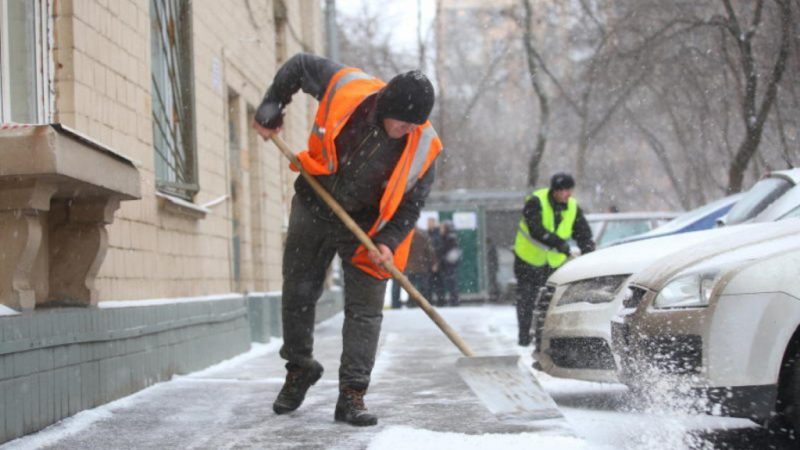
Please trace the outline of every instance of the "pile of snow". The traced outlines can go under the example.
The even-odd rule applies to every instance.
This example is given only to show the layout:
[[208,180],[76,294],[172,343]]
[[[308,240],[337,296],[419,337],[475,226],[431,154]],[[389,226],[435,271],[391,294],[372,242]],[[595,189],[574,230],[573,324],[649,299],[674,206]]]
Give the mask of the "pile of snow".
[[169,298],[155,299],[131,300],[119,300],[103,301],[98,303],[98,308],[117,308],[138,307],[162,305],[166,305],[178,303],[188,303],[210,301],[221,301],[239,299],[244,295],[237,293],[226,293],[226,294],[192,297]]
[[371,450],[450,450],[478,450],[500,448],[505,450],[520,449],[553,450],[570,449],[574,450],[595,449],[610,449],[610,447],[596,445],[592,445],[579,438],[561,435],[554,435],[543,433],[485,434],[472,435],[456,433],[437,432],[401,426],[390,427],[380,433],[372,440],[367,448]]
[[19,312],[11,308],[4,305],[0,304],[0,316],[16,315],[20,313]]

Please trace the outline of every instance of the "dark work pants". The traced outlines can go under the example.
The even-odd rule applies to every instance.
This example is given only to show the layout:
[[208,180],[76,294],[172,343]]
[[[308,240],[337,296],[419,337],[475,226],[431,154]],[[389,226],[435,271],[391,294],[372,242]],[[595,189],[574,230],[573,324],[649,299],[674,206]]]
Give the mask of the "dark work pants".
[[460,303],[458,287],[457,271],[457,267],[446,267],[438,272],[438,278],[435,288],[437,300],[437,306],[458,306]]
[[531,266],[519,258],[515,256],[514,271],[517,282],[517,302],[516,306],[519,331],[519,339],[521,343],[531,342],[531,328],[535,318],[535,324],[536,330],[540,330],[543,326],[546,313],[547,305],[543,305],[537,304],[539,289],[545,285],[547,279],[555,270],[546,265],[542,267]]
[[391,290],[391,305],[393,309],[398,309],[402,307],[402,304],[400,296],[401,292],[401,287],[399,283],[395,280],[393,280]]
[[[431,302],[432,287],[430,281],[431,275],[428,273],[408,273],[407,276],[410,282],[420,293],[427,300]],[[407,307],[416,307],[418,306],[417,302],[413,300],[410,295],[407,302]]]
[[[430,302],[432,302],[431,295],[432,287],[430,281],[431,275],[426,273],[406,273],[407,277],[410,283],[421,293],[423,297]],[[392,308],[396,309],[403,307],[400,298],[400,292],[401,288],[400,283],[395,280],[392,283],[392,290],[391,294],[392,302]],[[419,305],[409,296],[406,305],[408,307],[415,307]]]
[[287,370],[296,367],[309,367],[313,360],[313,334],[315,323],[315,306],[322,293],[327,270],[335,254],[341,256],[344,276],[345,315],[342,333],[343,345],[339,375],[340,386],[363,389],[368,387],[375,360],[382,319],[383,301],[387,281],[377,279],[365,273],[351,264],[350,259],[358,244],[357,239],[340,222],[329,222],[316,217],[295,197],[292,202],[291,214],[283,261],[282,317],[284,342],[279,354],[287,361]]

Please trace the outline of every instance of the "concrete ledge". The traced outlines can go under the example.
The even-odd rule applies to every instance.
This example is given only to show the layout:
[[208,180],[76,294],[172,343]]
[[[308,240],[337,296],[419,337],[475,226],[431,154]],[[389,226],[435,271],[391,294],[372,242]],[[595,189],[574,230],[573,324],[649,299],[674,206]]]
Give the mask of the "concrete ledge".
[[[282,337],[281,302],[281,295],[279,291],[270,293],[250,293],[247,298],[249,311],[249,318],[252,341],[264,343],[269,342],[270,337]],[[317,304],[315,319],[317,323],[326,320],[342,310],[344,305],[343,292],[339,287],[324,292]]]
[[91,308],[64,308],[39,310],[18,315],[0,316],[0,416],[0,443],[36,431],[73,414],[125,396],[172,376],[198,370],[248,350],[250,339],[247,301],[243,296],[225,299],[105,309]]
[[268,343],[271,337],[282,337],[281,314],[281,295],[278,291],[273,293],[254,293],[248,294],[249,319],[251,338],[252,342]]

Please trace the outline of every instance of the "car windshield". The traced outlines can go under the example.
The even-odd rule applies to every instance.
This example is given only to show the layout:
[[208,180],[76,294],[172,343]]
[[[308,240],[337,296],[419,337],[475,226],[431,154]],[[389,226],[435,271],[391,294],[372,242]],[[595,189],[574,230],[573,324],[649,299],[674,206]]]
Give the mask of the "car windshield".
[[762,211],[770,204],[787,191],[793,186],[791,182],[785,179],[776,177],[764,179],[755,184],[730,211],[725,218],[725,225],[731,225],[741,223],[750,219]]
[[650,219],[643,219],[641,220],[609,221],[606,226],[604,231],[597,245],[600,246],[612,241],[639,234],[646,232],[650,230]]
[[742,195],[735,195],[722,198],[687,212],[679,216],[667,223],[654,229],[652,233],[667,233],[681,229],[708,215],[713,212],[737,201]]
[[599,221],[590,221],[589,224],[591,229],[592,235],[596,237],[599,234],[603,227],[603,222]]
[[800,218],[800,206],[799,206],[789,212],[785,215],[780,218],[780,220],[788,219],[793,218]]

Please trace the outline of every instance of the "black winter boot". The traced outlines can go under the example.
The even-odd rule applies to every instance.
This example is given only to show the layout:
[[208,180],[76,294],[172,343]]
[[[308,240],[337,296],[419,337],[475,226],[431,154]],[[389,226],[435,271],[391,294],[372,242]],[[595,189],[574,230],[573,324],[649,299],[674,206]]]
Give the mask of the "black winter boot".
[[368,413],[363,398],[366,393],[366,389],[359,390],[345,387],[340,390],[340,394],[335,409],[335,421],[345,422],[355,426],[373,426],[377,424],[378,420],[376,416]]
[[285,383],[282,388],[273,404],[273,409],[276,414],[285,414],[295,410],[301,405],[310,386],[314,384],[321,378],[323,371],[323,366],[314,360],[312,367],[308,368],[299,368],[287,371]]

